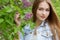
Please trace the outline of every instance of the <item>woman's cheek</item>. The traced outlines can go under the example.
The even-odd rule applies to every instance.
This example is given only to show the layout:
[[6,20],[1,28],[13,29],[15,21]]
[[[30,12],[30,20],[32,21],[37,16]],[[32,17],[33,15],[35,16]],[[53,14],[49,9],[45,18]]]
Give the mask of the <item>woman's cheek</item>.
[[46,16],[46,19],[49,15],[49,14],[48,12],[45,16]]

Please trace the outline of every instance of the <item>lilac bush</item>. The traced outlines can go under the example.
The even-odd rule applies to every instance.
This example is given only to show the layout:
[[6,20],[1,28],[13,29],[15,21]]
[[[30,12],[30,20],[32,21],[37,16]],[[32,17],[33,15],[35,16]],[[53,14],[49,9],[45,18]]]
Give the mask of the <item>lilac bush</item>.
[[32,14],[30,13],[26,13],[24,19],[27,20],[31,19],[32,18]]
[[23,4],[23,7],[27,7],[31,6],[31,2],[27,0],[22,0]]

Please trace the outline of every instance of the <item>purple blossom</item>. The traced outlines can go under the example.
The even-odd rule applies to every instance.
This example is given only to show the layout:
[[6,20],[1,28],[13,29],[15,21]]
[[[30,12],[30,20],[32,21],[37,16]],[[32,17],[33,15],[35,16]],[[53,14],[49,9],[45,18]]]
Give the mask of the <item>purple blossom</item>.
[[31,19],[32,18],[32,14],[30,13],[26,13],[24,19],[27,20]]
[[28,7],[31,6],[31,2],[27,0],[22,0],[23,4],[24,7]]

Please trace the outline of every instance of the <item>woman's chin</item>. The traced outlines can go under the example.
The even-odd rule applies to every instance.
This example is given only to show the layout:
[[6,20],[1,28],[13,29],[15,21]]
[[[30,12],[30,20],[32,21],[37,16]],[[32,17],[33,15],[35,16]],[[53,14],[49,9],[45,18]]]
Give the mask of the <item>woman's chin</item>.
[[39,20],[44,21],[46,19],[41,19]]

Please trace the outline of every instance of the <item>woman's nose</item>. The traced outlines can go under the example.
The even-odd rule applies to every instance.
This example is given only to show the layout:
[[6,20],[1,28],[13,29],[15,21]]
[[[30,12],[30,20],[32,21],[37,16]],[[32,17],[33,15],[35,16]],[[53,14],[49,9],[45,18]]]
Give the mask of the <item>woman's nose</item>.
[[42,14],[44,14],[45,16],[46,12],[45,9]]

